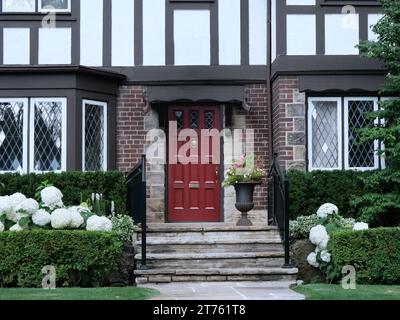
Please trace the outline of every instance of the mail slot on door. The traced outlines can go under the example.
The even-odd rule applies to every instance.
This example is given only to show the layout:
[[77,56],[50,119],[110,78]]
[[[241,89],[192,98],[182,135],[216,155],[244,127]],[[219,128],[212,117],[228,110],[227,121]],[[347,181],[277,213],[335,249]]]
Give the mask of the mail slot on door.
[[189,188],[192,189],[199,189],[200,187],[200,183],[196,182],[193,182],[189,183]]

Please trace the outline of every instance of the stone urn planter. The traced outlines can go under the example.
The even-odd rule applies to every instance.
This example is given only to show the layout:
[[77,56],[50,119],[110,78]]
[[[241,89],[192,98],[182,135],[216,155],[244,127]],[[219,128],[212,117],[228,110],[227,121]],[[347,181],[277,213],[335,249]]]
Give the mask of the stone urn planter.
[[235,205],[236,209],[241,212],[241,217],[237,223],[237,226],[253,226],[252,222],[248,219],[248,212],[254,208],[254,203],[253,199],[254,191],[255,187],[262,183],[252,182],[245,182],[241,183],[234,184],[234,186],[236,193],[236,201]]

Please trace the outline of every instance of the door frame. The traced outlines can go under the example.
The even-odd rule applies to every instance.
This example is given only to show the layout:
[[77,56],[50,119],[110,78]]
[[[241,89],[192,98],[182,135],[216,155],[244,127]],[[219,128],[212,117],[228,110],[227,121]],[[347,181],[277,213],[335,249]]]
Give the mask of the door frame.
[[[169,139],[170,141],[169,132],[169,109],[179,106],[186,107],[184,106],[191,107],[206,108],[211,106],[216,108],[218,110],[220,117],[219,116],[221,130],[225,129],[224,128],[225,116],[224,108],[226,107],[222,104],[218,103],[188,103],[179,102],[175,103],[170,103],[165,106],[167,108],[166,117],[166,123],[165,127],[166,133],[166,158],[167,160],[165,164],[165,194],[164,217],[164,222],[167,223],[208,223],[206,222],[187,221],[183,222],[170,222],[168,209],[169,209],[169,189],[168,185],[169,179],[169,171],[168,167],[169,163]],[[220,158],[221,174],[219,175],[220,195],[220,207],[219,222],[215,223],[221,223],[225,221],[224,212],[224,189],[222,185],[224,178],[224,156],[223,152],[224,148],[224,140],[222,136],[220,136]]]

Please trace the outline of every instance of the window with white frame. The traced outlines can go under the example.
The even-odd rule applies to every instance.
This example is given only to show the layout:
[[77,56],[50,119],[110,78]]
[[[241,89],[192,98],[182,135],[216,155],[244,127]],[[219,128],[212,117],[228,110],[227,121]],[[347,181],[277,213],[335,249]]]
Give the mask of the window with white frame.
[[379,159],[376,152],[378,149],[379,145],[378,141],[360,144],[360,129],[373,125],[377,121],[366,116],[366,114],[378,109],[378,98],[344,98],[344,119],[345,123],[344,130],[345,152],[345,169],[356,169],[360,170],[377,169],[379,166]]
[[31,100],[30,129],[30,172],[48,172],[53,171],[58,172],[66,170],[66,98],[35,98]]
[[27,173],[28,172],[58,172],[66,170],[66,142],[67,138],[66,133],[67,128],[66,119],[66,112],[67,102],[66,98],[0,98],[0,173],[11,172]]
[[2,13],[35,13],[37,7],[38,12],[42,13],[45,12],[71,12],[71,0],[2,0]]
[[82,125],[83,129],[83,146],[82,155],[83,171],[107,171],[107,128],[106,124],[107,114],[107,103],[103,102],[88,100],[83,100],[83,115],[82,119],[83,121]]
[[26,171],[27,165],[27,131],[28,109],[28,99],[16,98],[10,99],[0,99],[0,172],[22,172]]
[[321,169],[339,169],[342,161],[340,131],[341,133],[341,100],[337,98],[309,98],[309,105],[308,119],[309,123],[309,156],[311,168],[312,170]]
[[374,97],[350,97],[346,98],[336,97],[313,97],[308,99],[308,148],[309,170],[338,170],[342,169],[361,170],[371,170],[379,168],[379,157],[376,152],[379,147],[379,142],[360,143],[360,129],[373,124],[375,120],[367,116],[368,112],[376,110],[378,106],[378,99]]

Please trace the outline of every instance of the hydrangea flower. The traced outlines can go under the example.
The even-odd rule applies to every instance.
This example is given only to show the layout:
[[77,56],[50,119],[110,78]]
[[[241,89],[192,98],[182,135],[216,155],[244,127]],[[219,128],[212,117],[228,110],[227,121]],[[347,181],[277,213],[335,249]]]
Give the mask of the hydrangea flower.
[[16,211],[21,211],[26,213],[30,215],[33,215],[38,209],[39,211],[39,205],[37,201],[33,199],[26,199],[16,207]]
[[326,250],[322,250],[324,251],[321,251],[320,257],[323,262],[329,263],[331,260],[331,254]]
[[111,231],[112,229],[112,224],[111,220],[105,217],[93,216],[92,216],[87,220],[87,224],[86,229],[89,231]]
[[336,215],[339,211],[337,206],[331,203],[324,203],[317,211],[317,216],[320,218],[325,218],[329,215],[336,213]]
[[19,232],[25,230],[18,224],[16,224],[12,226],[9,230],[9,231],[14,232]]
[[307,262],[312,266],[316,268],[320,267],[319,266],[319,264],[317,260],[317,254],[315,252],[311,252],[308,256],[307,258]]
[[13,208],[9,198],[8,196],[0,196],[0,217],[4,215],[6,215],[12,212]]
[[45,210],[42,209],[33,214],[32,219],[33,223],[38,226],[43,227],[51,223],[51,215]]
[[3,232],[5,229],[5,227],[3,223],[1,221],[0,224],[0,232]]
[[78,229],[84,222],[84,220],[79,211],[79,208],[77,207],[72,207],[67,210],[70,212],[71,220],[70,228]]
[[65,209],[55,209],[51,215],[51,224],[52,228],[57,229],[65,229],[69,227],[72,221],[72,218],[69,210]]
[[44,204],[52,210],[54,209],[63,207],[63,203],[62,200],[63,196],[60,190],[55,187],[52,186],[44,188],[41,192],[41,198]]
[[15,212],[18,207],[18,206],[27,199],[22,193],[16,193],[10,196],[9,195],[9,200],[12,207]]
[[362,222],[358,222],[354,224],[353,229],[355,231],[367,230],[369,229],[369,225],[366,223]]
[[322,248],[325,246],[325,248],[329,240],[329,236],[327,232],[325,227],[322,225],[318,225],[314,227],[310,230],[310,232],[309,239],[311,243]]

